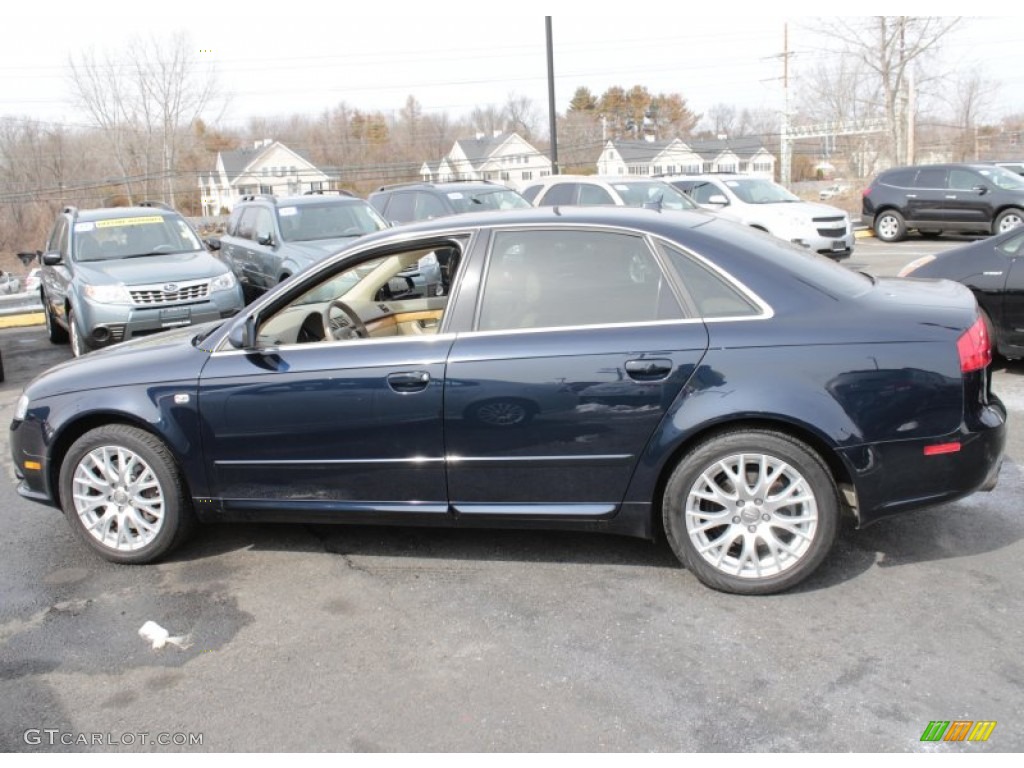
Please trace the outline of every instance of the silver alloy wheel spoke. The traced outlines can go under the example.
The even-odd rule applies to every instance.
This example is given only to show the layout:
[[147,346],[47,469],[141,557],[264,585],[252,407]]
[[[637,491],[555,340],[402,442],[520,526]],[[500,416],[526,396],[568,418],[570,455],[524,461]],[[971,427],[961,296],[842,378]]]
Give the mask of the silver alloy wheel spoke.
[[153,469],[135,452],[122,446],[100,446],[91,451],[79,461],[73,476],[72,497],[75,510],[86,532],[102,545],[120,552],[130,552],[148,546],[160,532],[164,521],[165,501],[161,485]]
[[729,456],[715,462],[699,475],[688,492],[685,504],[685,526],[690,540],[699,555],[722,573],[746,579],[760,579],[778,575],[794,567],[810,550],[818,529],[817,501],[810,484],[796,468],[784,460],[768,454],[742,453]]

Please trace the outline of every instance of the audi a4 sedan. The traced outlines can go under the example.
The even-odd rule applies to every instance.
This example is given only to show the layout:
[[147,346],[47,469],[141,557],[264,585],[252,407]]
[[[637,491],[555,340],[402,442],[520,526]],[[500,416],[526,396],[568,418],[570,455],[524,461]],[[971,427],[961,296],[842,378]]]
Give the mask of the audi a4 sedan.
[[[666,539],[678,558],[700,581],[719,590],[758,595],[787,589],[809,577],[829,554],[844,515],[859,525],[994,487],[1003,453],[1006,411],[990,387],[991,344],[973,294],[957,282],[874,279],[747,227],[696,212],[561,206],[448,217],[371,234],[269,291],[233,318],[133,341],[55,367],[32,381],[18,401],[9,439],[22,497],[61,508],[83,542],[109,561],[144,564],[168,555],[199,521],[341,522],[584,530]],[[440,248],[450,254],[445,293],[395,299],[386,289],[391,278]]]

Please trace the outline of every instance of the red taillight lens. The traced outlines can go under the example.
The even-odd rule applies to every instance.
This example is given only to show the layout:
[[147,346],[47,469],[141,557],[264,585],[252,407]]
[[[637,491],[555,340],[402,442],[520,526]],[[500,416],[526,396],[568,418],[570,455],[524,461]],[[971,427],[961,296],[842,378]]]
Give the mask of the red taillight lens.
[[869,196],[871,191],[870,187],[863,190],[862,191],[862,197],[866,197],[865,198]]
[[974,324],[960,336],[957,342],[957,346],[962,372],[965,373],[985,368],[991,363],[992,359],[991,341],[984,320],[979,316]]

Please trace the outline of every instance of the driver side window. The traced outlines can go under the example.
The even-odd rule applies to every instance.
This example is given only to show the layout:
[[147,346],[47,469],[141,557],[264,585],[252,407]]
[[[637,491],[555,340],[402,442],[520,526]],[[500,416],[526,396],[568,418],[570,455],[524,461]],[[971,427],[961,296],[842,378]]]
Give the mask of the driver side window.
[[257,345],[262,348],[317,342],[351,342],[397,336],[435,335],[441,330],[448,305],[448,295],[461,261],[462,243],[454,242],[440,247],[435,244],[372,256],[346,269],[323,273],[315,283],[296,283],[295,288],[257,329]]

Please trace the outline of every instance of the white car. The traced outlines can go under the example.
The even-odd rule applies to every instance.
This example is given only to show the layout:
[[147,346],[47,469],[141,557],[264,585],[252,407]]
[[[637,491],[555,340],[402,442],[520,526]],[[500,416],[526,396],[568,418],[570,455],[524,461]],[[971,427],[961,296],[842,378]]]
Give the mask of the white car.
[[0,295],[9,295],[21,292],[21,282],[20,278],[8,272],[0,271]]
[[718,212],[721,217],[736,221],[829,257],[837,261],[848,258],[852,253],[855,241],[854,230],[847,212],[829,205],[803,201],[781,186],[767,179],[739,174],[704,174],[666,177],[663,179],[690,196],[701,206]]
[[536,207],[563,205],[610,205],[630,207],[659,207],[665,210],[695,210],[700,207],[685,194],[660,179],[642,176],[613,176],[556,175],[547,177],[540,183],[529,186],[521,194]]
[[849,191],[850,187],[848,185],[840,183],[834,183],[819,191],[819,200],[828,200],[842,195]]
[[38,292],[41,281],[40,273],[42,268],[37,267],[30,270],[24,281],[22,291],[26,293],[33,293]]

